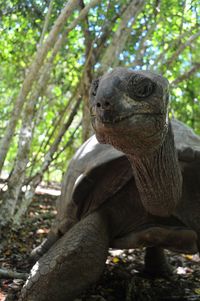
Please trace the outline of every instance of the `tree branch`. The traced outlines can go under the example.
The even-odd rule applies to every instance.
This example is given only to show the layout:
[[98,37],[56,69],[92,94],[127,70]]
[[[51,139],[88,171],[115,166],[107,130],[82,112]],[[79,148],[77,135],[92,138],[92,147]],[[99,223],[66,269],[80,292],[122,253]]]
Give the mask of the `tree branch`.
[[66,123],[64,123],[59,132],[57,136],[46,154],[42,165],[40,171],[35,174],[32,178],[31,182],[29,184],[29,190],[26,191],[25,194],[24,198],[21,200],[20,205],[16,213],[14,214],[13,221],[14,224],[19,224],[20,222],[21,217],[26,211],[32,200],[35,190],[37,186],[41,181],[43,177],[44,172],[47,170],[53,158],[53,156],[57,150],[61,140],[63,136],[64,135],[71,124],[76,114],[82,100],[80,96],[79,96],[77,101]]
[[186,72],[177,78],[173,81],[172,81],[170,85],[173,87],[176,87],[174,86],[181,82],[188,79],[189,78],[195,73],[200,70],[200,63],[195,63],[197,64],[193,64],[195,65],[193,66]]
[[48,28],[50,19],[53,6],[53,0],[50,0],[50,1],[47,14],[45,18],[44,24],[42,32],[39,43],[38,47],[39,45],[39,48],[42,44],[44,40],[44,38]]
[[53,161],[57,159],[60,155],[62,153],[73,143],[74,139],[74,137],[77,131],[80,127],[82,123],[82,120],[81,120],[76,127],[70,136],[67,142],[63,147],[56,155],[55,157],[54,155]]
[[[157,66],[159,63],[163,64],[163,61],[166,54],[166,50],[167,52],[169,48],[173,48],[172,49],[179,46],[181,44],[181,40],[185,38],[190,35],[191,35],[192,31],[197,27],[192,27],[189,32],[187,31],[184,32],[180,35],[179,35],[177,39],[170,41],[171,42],[165,45],[163,45],[163,47],[166,46],[165,51],[163,50],[158,56],[154,62],[154,66]],[[153,69],[155,69],[154,67]]]
[[[93,44],[93,46],[96,42],[97,46],[97,47],[93,49],[95,60],[96,58],[96,61],[100,60],[100,55],[102,54],[102,50],[105,49],[105,43],[112,31],[112,25],[116,23],[117,19],[119,19],[121,15],[123,15],[127,7],[127,4],[124,4],[121,9],[119,13],[115,13],[115,15],[111,18],[108,19],[102,27],[100,31],[101,33],[100,37],[97,36],[94,41]],[[129,2],[128,5],[130,4]]]
[[27,279],[29,274],[25,273],[21,273],[5,269],[0,269],[0,278],[9,279],[21,279],[25,280]]
[[191,45],[192,42],[197,39],[200,35],[200,31],[198,31],[198,32],[189,37],[187,41],[179,46],[178,48],[168,60],[164,62],[164,66],[165,65],[168,67],[177,59],[180,53],[182,53],[185,48]]
[[42,46],[38,48],[33,61],[25,78],[18,96],[15,103],[11,116],[12,116],[7,126],[4,136],[0,142],[0,171],[1,171],[12,139],[17,123],[20,117],[23,106],[36,78],[39,71],[49,51],[55,43],[58,36],[67,19],[78,5],[78,0],[69,0],[57,19],[52,28],[46,40]]
[[[7,202],[1,206],[1,213],[6,216],[9,219],[13,215],[21,188],[24,182],[25,177],[25,173],[30,147],[33,131],[32,121],[34,113],[34,108],[37,102],[38,97],[40,96],[41,92],[46,86],[48,82],[53,64],[54,59],[60,49],[62,45],[65,40],[66,33],[72,30],[81,19],[85,17],[91,7],[97,4],[101,0],[93,0],[84,8],[80,14],[66,29],[64,34],[56,40],[54,39],[55,44],[50,58],[44,66],[37,84],[36,88],[31,96],[30,101],[28,102],[23,115],[23,122],[20,134],[16,163],[10,176],[8,184],[7,198]],[[58,26],[63,21],[63,17],[58,17],[57,21],[54,23]],[[43,49],[49,40],[49,36],[51,36],[52,30],[44,43],[40,48]],[[67,127],[61,135],[60,138],[61,139],[67,129]],[[52,146],[58,145],[60,141],[55,142]],[[36,58],[39,52],[39,48],[36,54]],[[36,59],[34,63],[38,63]],[[51,40],[51,46],[53,45]],[[51,152],[55,152],[52,149]],[[60,23],[58,21],[60,18]],[[57,32],[58,35],[58,29]],[[1,220],[1,214],[0,215]]]
[[135,54],[135,57],[133,65],[132,63],[131,65],[132,67],[136,67],[138,65],[142,65],[143,63],[143,58],[145,54],[147,47],[148,47],[146,43],[148,39],[150,39],[151,36],[154,32],[157,25],[157,17],[160,6],[160,0],[156,0],[155,2],[153,14],[148,18],[154,20],[150,26],[148,26],[148,21],[146,25],[147,29],[145,36],[144,36],[141,38],[139,46]]
[[104,55],[101,61],[101,68],[100,68],[102,73],[106,70],[112,65],[116,65],[119,59],[119,55],[124,48],[124,46],[132,29],[132,25],[133,25],[137,16],[142,9],[146,1],[142,0],[134,0],[136,1],[131,1],[131,2],[121,17],[121,20],[117,29],[113,36],[113,38],[110,44],[106,50]]

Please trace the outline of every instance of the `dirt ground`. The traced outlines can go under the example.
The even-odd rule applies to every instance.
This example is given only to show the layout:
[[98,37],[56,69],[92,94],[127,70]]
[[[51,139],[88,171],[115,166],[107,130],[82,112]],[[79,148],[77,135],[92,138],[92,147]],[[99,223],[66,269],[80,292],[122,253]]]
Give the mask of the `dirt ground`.
[[[142,273],[143,265],[143,250],[110,250],[103,275],[100,280],[86,291],[83,295],[76,299],[76,301],[172,301],[200,301],[200,259],[198,255],[192,255],[176,254],[171,252],[167,252],[168,259],[173,268],[173,275],[167,278],[151,278]],[[22,273],[29,273],[31,266],[29,262],[29,255],[32,249],[39,244],[46,236],[56,212],[55,207],[55,201],[56,197],[45,195],[38,195],[35,199],[20,229],[7,232],[5,230],[4,235],[7,241],[0,253],[0,268]],[[18,278],[14,279],[2,278],[1,275],[0,284],[0,301],[16,301],[24,281]]]

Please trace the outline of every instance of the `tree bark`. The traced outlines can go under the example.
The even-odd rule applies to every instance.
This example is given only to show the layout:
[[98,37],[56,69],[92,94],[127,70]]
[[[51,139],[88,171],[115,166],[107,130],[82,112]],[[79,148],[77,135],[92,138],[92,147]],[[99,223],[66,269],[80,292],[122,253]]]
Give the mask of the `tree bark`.
[[196,27],[192,27],[189,31],[184,32],[177,37],[178,38],[173,40],[169,43],[161,46],[165,47],[165,52],[163,49],[162,51],[157,57],[154,62],[154,65],[156,67],[151,69],[153,70],[159,69],[158,66],[158,65],[162,65],[166,54],[166,50],[167,52],[169,48],[177,48],[181,43],[182,45],[182,39],[189,39],[189,35],[190,37],[193,31],[194,31]]
[[78,5],[78,0],[69,0],[57,19],[50,32],[44,43],[39,47],[37,51],[34,59],[25,78],[18,96],[15,103],[11,116],[4,135],[0,142],[0,171],[1,171],[12,139],[17,123],[19,119],[25,102],[28,95],[32,88],[33,84],[37,77],[37,75],[49,51],[55,43],[57,38],[65,23],[67,19]]
[[173,81],[171,82],[171,86],[173,87],[179,83],[185,80],[186,80],[195,73],[199,71],[200,69],[200,63],[197,63],[195,64],[187,71],[185,73],[181,75]]
[[[101,60],[101,66],[98,72],[101,73],[105,72],[108,68],[112,66],[116,66],[119,60],[119,56],[120,52],[124,49],[124,47],[132,29],[132,25],[134,24],[136,17],[141,10],[146,1],[140,0],[134,0],[133,2],[132,0],[123,13],[121,19],[119,26],[109,46]],[[87,140],[93,132],[90,122],[90,115],[88,105],[89,91],[93,76],[92,71],[94,63],[92,61],[94,50],[91,43],[90,45],[91,50],[85,52],[88,54],[84,70],[83,83],[83,133],[82,137],[83,141]],[[88,38],[86,35],[86,44],[88,44]],[[88,50],[88,45],[86,45],[86,49]]]
[[[61,46],[60,43],[56,43],[54,49],[50,58],[44,66],[40,77],[37,83],[34,88],[34,90],[31,94],[29,100],[26,105],[22,118],[22,125],[19,136],[18,149],[14,166],[11,174],[8,181],[8,185],[7,200],[5,204],[1,207],[2,211],[7,210],[7,216],[9,216],[8,212],[13,215],[17,201],[23,185],[24,184],[26,167],[29,160],[29,155],[31,144],[33,137],[33,132],[34,128],[33,121],[35,114],[35,108],[39,97],[46,88],[48,83],[53,65],[53,61]],[[1,213],[0,218],[1,220]]]
[[[3,213],[7,212],[6,216],[9,220],[14,213],[18,198],[25,179],[25,172],[28,161],[29,153],[32,139],[33,127],[32,122],[34,114],[34,109],[36,105],[38,99],[44,89],[47,85],[51,72],[53,64],[54,59],[62,46],[66,39],[66,34],[69,33],[88,12],[90,8],[94,5],[96,5],[99,0],[95,0],[85,7],[83,12],[79,16],[78,18],[73,21],[71,25],[66,28],[65,33],[59,37],[55,43],[51,56],[47,63],[44,66],[38,83],[35,88],[25,109],[23,116],[23,122],[19,138],[19,145],[14,168],[8,182],[7,200],[1,207]],[[22,214],[19,214],[19,209],[17,214],[15,218],[19,224],[19,220]],[[21,211],[27,211],[22,204],[23,210]],[[36,181],[36,184],[42,180],[40,176],[40,180]],[[34,189],[37,185],[34,183]],[[0,213],[0,220],[2,218]]]
[[64,135],[71,124],[76,114],[81,102],[81,98],[78,98],[78,99],[66,123],[64,123],[59,132],[58,135],[51,146],[49,150],[46,154],[42,165],[40,171],[35,174],[29,184],[29,187],[25,193],[25,194],[19,205],[15,214],[14,215],[13,220],[13,224],[18,225],[20,224],[21,218],[26,211],[31,202],[35,192],[35,190],[38,185],[41,181],[44,173],[48,168],[53,159],[53,157],[57,150],[61,140]]
[[135,58],[133,64],[131,64],[131,67],[135,67],[139,65],[142,66],[144,62],[143,61],[146,51],[148,47],[147,43],[145,43],[149,40],[151,40],[151,37],[154,32],[157,25],[157,18],[158,12],[160,8],[160,0],[159,0],[155,2],[154,12],[151,17],[152,20],[155,20],[150,24],[149,25],[147,24],[146,26],[148,30],[147,31],[145,35],[140,40],[139,46],[135,54]]
[[195,41],[200,35],[200,31],[197,32],[188,38],[186,42],[180,45],[178,48],[169,59],[165,62],[164,63],[167,67],[171,66],[172,63],[177,59],[180,54],[181,53],[183,52],[185,48],[191,45],[191,43]]
[[129,5],[123,14],[119,25],[116,31],[113,36],[112,40],[105,53],[101,61],[101,67],[100,69],[102,73],[109,69],[112,66],[116,66],[119,60],[119,55],[124,48],[126,42],[132,29],[132,25],[133,25],[135,21],[137,16],[142,9],[146,1],[142,0],[133,0]]
[[43,28],[39,43],[39,48],[42,45],[45,37],[45,35],[47,32],[48,28],[51,15],[53,6],[53,0],[50,0],[48,11],[45,19]]
[[[89,28],[89,22],[87,16],[85,16],[85,18],[83,22],[82,23],[82,27],[84,35],[85,41],[85,54],[86,62],[83,74],[82,86],[82,90],[81,92],[83,101],[82,102],[82,116],[83,114],[82,123],[82,140],[83,142],[87,140],[91,135],[92,133],[92,129],[90,121],[90,114],[88,106],[89,92],[93,76],[93,71],[92,64],[93,66],[93,61],[91,53],[93,51],[91,35]],[[80,3],[82,9],[84,9],[85,5],[83,0],[81,0]]]
[[[94,50],[93,48],[94,56],[96,61],[100,61],[100,58],[104,56],[102,55],[104,52],[106,47],[105,44],[107,40],[108,40],[110,35],[112,35],[112,29],[114,25],[121,16],[122,15],[123,15],[126,9],[129,4],[124,4],[121,9],[120,12],[114,15],[113,18],[106,20],[105,25],[104,23],[101,29],[101,33],[100,37],[97,36],[93,44],[96,43],[97,45],[97,46]],[[112,1],[112,4],[115,4],[115,2],[113,3]],[[109,9],[108,7],[107,11]]]
[[2,269],[0,269],[0,278],[10,279],[14,279],[14,278],[26,280],[27,279],[29,274],[25,273],[19,273],[14,271]]

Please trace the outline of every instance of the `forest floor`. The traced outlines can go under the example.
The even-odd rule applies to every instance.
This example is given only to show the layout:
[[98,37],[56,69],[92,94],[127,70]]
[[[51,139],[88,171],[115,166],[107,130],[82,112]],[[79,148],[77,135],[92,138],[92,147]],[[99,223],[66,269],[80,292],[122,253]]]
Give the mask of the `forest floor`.
[[[195,301],[200,300],[200,259],[198,255],[192,255],[176,254],[171,252],[167,252],[168,259],[173,268],[173,274],[168,278],[152,278],[145,276],[142,272],[144,250],[110,250],[103,275],[99,281],[88,289],[83,295],[76,299],[76,301]],[[29,260],[29,256],[32,249],[41,243],[46,236],[56,212],[55,207],[56,196],[41,194],[36,196],[22,225],[18,230],[8,231],[5,235],[7,242],[0,254],[0,268],[22,273],[29,273],[31,266]],[[0,275],[0,301],[16,301],[24,281],[20,279],[4,279]]]

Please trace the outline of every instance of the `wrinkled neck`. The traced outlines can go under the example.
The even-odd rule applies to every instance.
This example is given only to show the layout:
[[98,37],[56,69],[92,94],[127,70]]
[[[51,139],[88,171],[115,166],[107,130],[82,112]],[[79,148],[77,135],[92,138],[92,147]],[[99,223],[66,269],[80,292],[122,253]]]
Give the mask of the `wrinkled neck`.
[[172,214],[181,196],[182,188],[182,177],[176,151],[175,149],[173,133],[172,132],[171,126],[169,123],[169,128],[164,141],[160,148],[154,151],[146,156],[141,156],[127,155],[131,163],[137,187],[139,191],[141,200],[146,210],[150,213],[154,215],[161,216],[166,216]]

